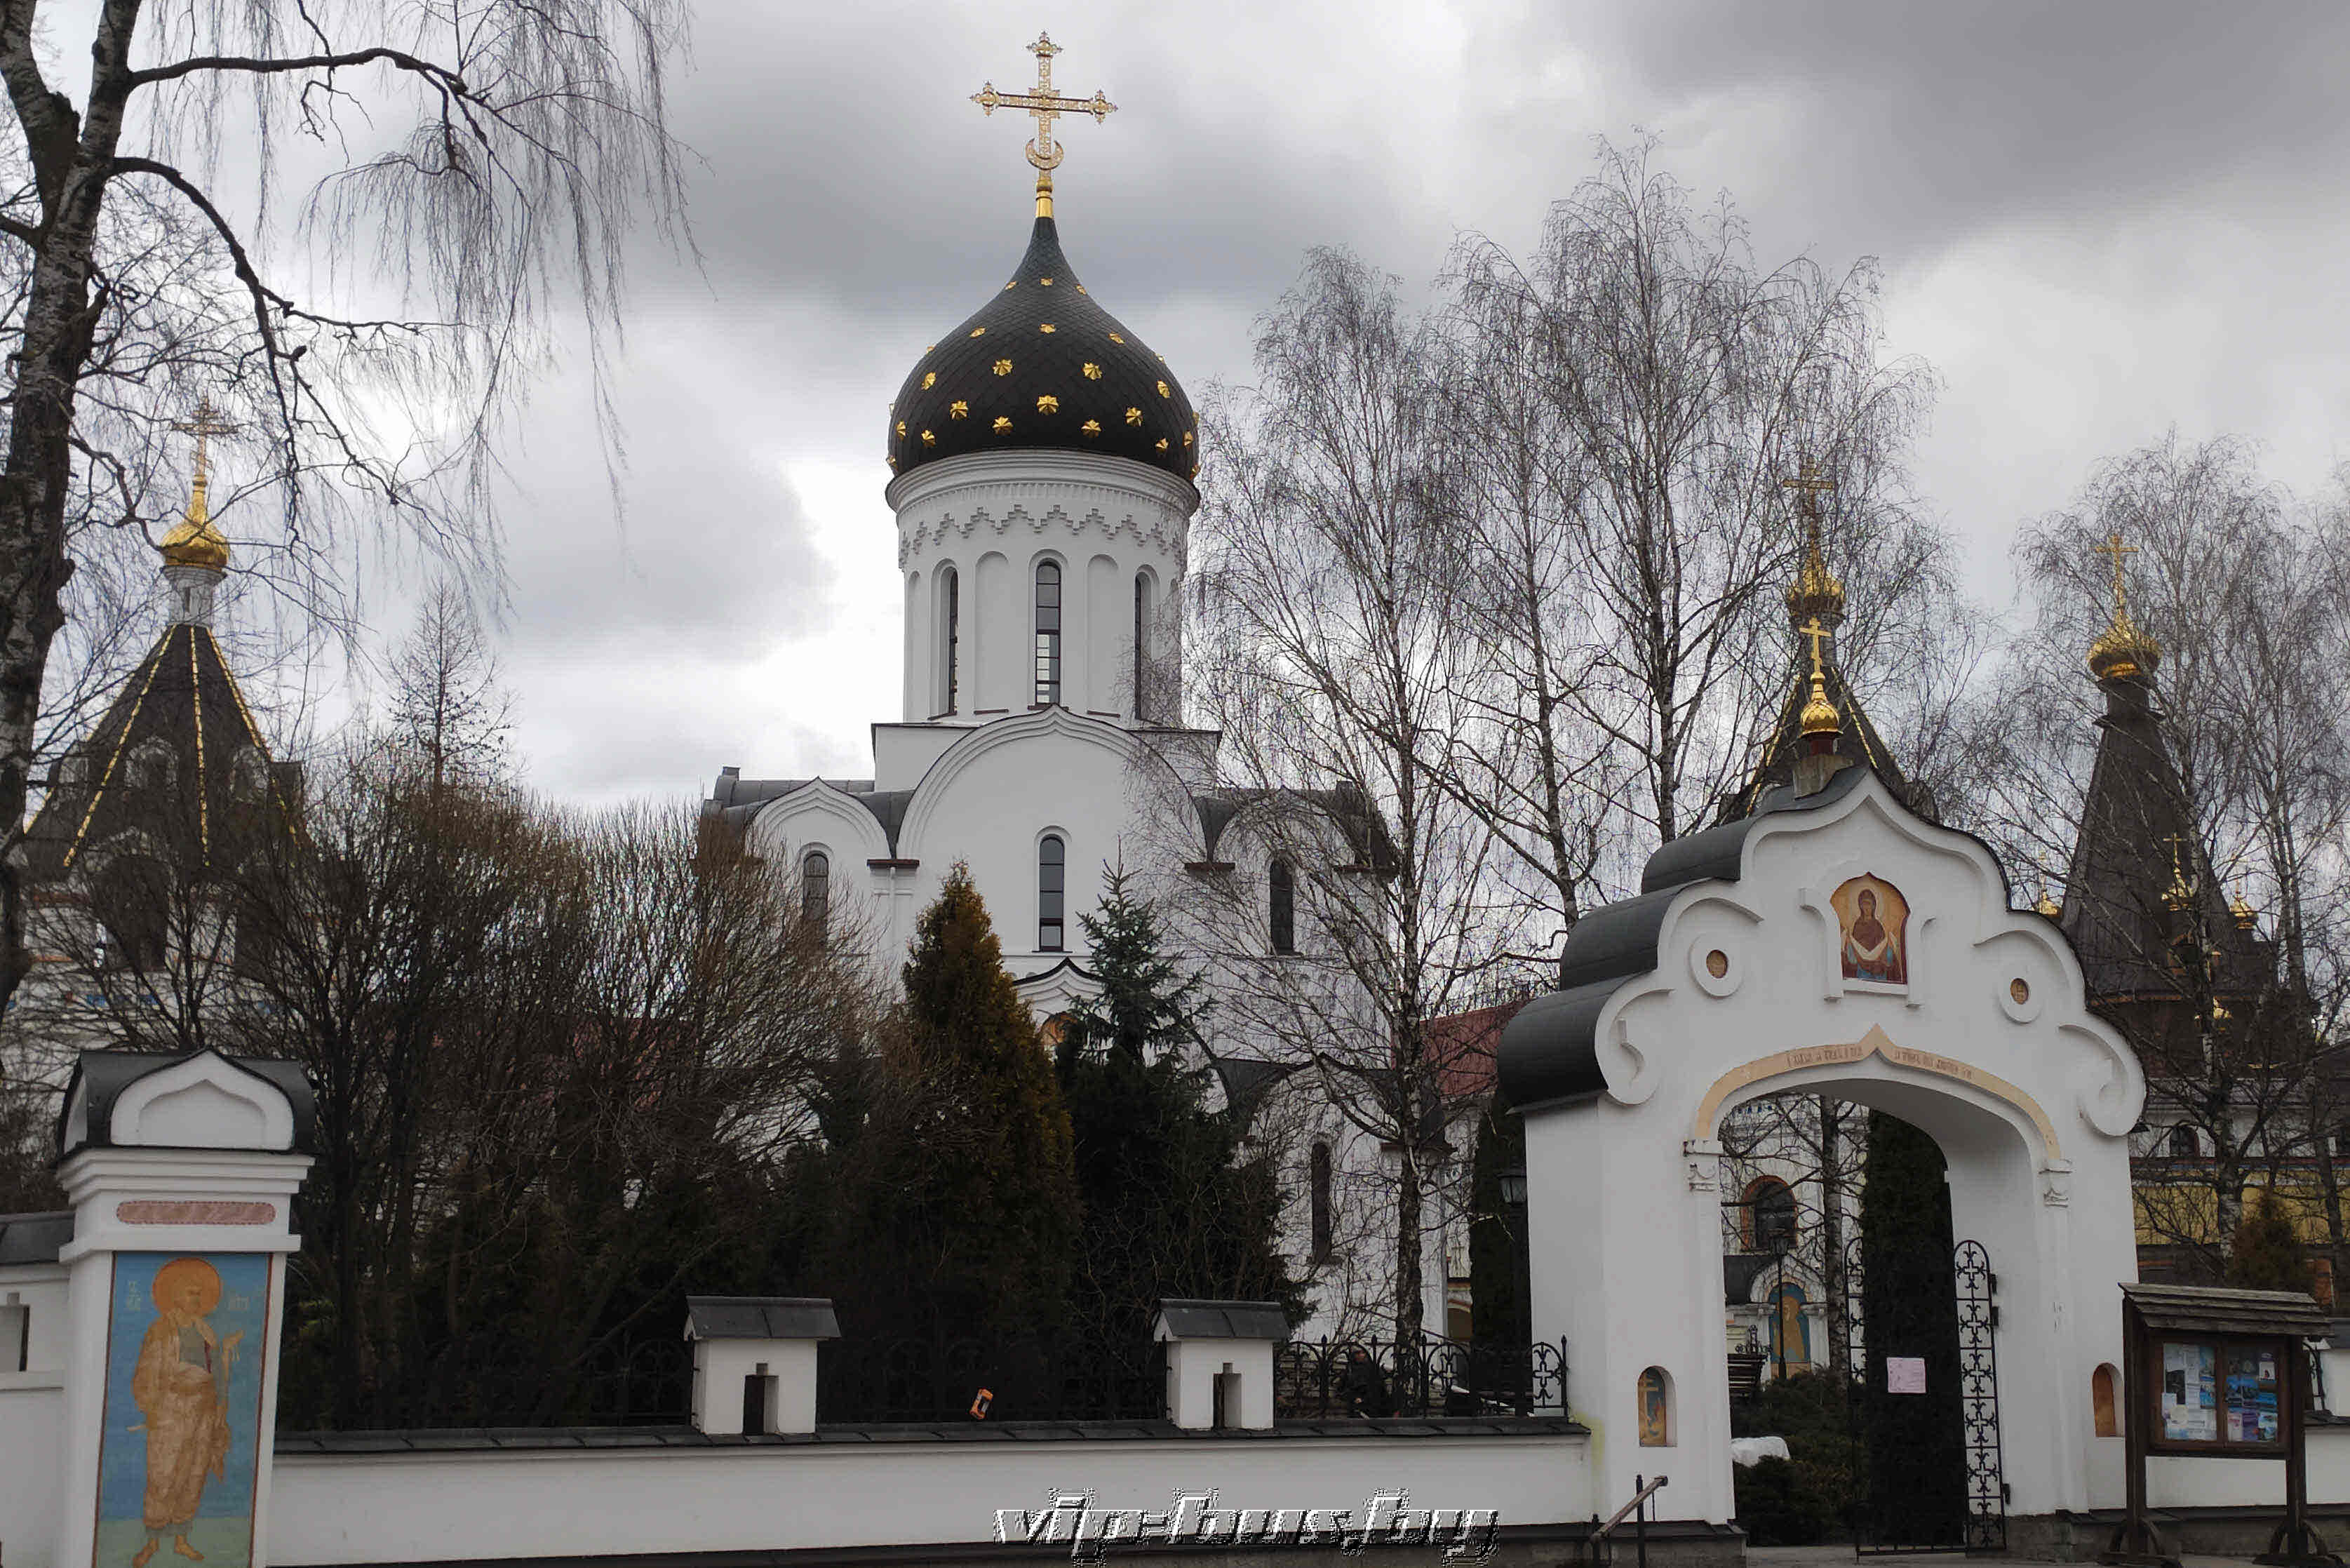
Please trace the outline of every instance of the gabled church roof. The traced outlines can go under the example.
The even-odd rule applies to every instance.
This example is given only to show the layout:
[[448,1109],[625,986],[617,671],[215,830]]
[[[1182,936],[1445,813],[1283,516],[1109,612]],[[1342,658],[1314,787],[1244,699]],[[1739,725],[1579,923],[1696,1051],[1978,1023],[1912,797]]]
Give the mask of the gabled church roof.
[[209,626],[184,620],[169,626],[89,734],[61,759],[25,840],[27,871],[36,881],[68,877],[94,847],[133,829],[151,837],[152,847],[201,863],[213,859],[243,833],[264,805],[280,826],[293,821],[299,787],[299,764],[274,763]]

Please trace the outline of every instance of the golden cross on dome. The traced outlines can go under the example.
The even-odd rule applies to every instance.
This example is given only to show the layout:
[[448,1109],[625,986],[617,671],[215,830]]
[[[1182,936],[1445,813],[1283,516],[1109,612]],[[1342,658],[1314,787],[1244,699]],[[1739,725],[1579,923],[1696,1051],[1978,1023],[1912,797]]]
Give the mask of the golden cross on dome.
[[1815,680],[1823,678],[1822,643],[1833,633],[1814,616],[1798,629],[1798,635],[1806,640],[1810,647],[1813,677]]
[[173,422],[171,427],[175,432],[192,434],[195,438],[194,466],[194,483],[199,493],[206,486],[209,471],[208,443],[210,436],[236,434],[240,427],[216,415],[208,398],[201,397],[193,416],[191,420]]
[[1037,58],[1037,78],[1032,92],[999,92],[989,80],[972,99],[990,116],[999,107],[1028,111],[1037,121],[1037,134],[1025,148],[1028,160],[1037,170],[1037,216],[1052,216],[1052,171],[1062,161],[1064,150],[1053,136],[1053,122],[1061,114],[1091,114],[1098,123],[1118,108],[1098,89],[1089,100],[1057,95],[1053,79],[1053,57],[1063,50],[1042,33],[1028,48]]
[[2139,547],[2125,545],[2121,533],[2116,529],[2105,544],[2092,546],[2093,552],[2110,555],[2112,561],[2114,602],[2117,615],[2126,608],[2126,589],[2124,569],[2124,558],[2126,555],[2139,553]]

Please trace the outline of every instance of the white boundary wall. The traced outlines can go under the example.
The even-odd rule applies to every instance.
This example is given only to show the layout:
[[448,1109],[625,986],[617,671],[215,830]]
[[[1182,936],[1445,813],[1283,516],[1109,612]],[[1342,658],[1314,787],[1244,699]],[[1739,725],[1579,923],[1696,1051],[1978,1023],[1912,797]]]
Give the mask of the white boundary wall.
[[1243,1437],[1052,1441],[839,1442],[627,1449],[277,1455],[271,1538],[272,1561],[310,1568],[373,1563],[902,1545],[965,1546],[993,1542],[998,1509],[1044,1510],[1052,1493],[1094,1493],[1093,1507],[1167,1510],[1177,1493],[1216,1491],[1216,1507],[1366,1509],[1374,1491],[1406,1490],[1414,1508],[1495,1508],[1502,1526],[1587,1520],[1592,1508],[1586,1438],[1575,1433],[1403,1438]]

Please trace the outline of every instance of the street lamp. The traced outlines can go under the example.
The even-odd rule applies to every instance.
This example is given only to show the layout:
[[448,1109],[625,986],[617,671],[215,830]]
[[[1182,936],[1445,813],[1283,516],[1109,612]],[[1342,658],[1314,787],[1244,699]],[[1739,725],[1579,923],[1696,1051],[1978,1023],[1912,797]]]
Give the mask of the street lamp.
[[1506,1204],[1513,1206],[1523,1206],[1528,1200],[1528,1185],[1526,1173],[1522,1168],[1501,1171],[1498,1179],[1501,1199]]

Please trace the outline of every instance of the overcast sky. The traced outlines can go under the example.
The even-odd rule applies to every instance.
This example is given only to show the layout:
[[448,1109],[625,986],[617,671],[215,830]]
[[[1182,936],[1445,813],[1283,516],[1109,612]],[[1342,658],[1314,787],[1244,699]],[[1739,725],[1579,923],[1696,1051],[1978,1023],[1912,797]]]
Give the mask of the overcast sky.
[[1197,399],[1210,381],[1247,379],[1249,326],[1295,276],[1306,246],[1343,244],[1422,288],[1458,234],[1481,231],[1523,251],[1551,202],[1590,170],[1592,137],[1658,136],[1657,164],[1701,193],[1732,195],[1767,265],[1804,251],[1833,269],[1879,257],[1890,349],[1928,358],[1944,384],[1918,464],[1923,489],[1962,541],[1975,597],[2003,608],[2012,594],[2007,551],[2017,523],[2064,503],[2097,461],[2178,427],[2189,440],[2232,431],[2263,442],[2272,477],[2309,493],[2350,455],[2350,220],[2344,213],[2350,5],[1897,3],[1415,5],[798,5],[787,0],[701,0],[692,54],[673,90],[677,129],[701,157],[691,194],[702,270],[657,258],[638,268],[619,400],[629,443],[625,522],[615,525],[580,389],[550,383],[526,423],[507,521],[513,609],[503,633],[530,781],[567,799],[703,792],[723,764],[759,776],[869,773],[869,722],[898,717],[899,591],[884,460],[885,407],[914,358],[1011,274],[1030,223],[1026,117],[982,115],[968,95],[1033,79],[1026,43],[1049,27],[1063,92],[1106,90],[1119,109],[1105,124],[1066,121],[1058,205],[1065,247],[1092,292],[1169,358]]

